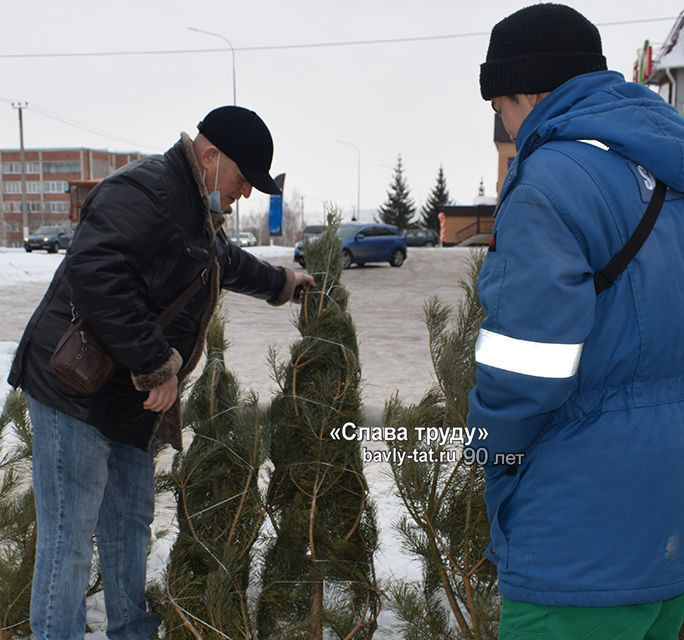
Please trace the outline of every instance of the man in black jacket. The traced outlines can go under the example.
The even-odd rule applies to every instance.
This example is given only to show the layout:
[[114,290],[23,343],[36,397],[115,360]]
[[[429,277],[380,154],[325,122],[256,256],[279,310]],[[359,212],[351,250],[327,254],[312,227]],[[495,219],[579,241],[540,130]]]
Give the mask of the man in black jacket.
[[[133,162],[100,183],[86,199],[70,250],[29,323],[17,351],[8,380],[25,390],[34,431],[33,469],[38,525],[38,537],[31,606],[31,628],[38,640],[82,640],[85,628],[85,594],[89,575],[93,533],[97,536],[108,621],[107,633],[110,640],[148,638],[158,627],[158,617],[147,611],[144,598],[146,555],[154,506],[152,443],[155,436],[181,449],[179,382],[195,367],[201,355],[208,323],[216,307],[220,288],[255,296],[277,306],[291,300],[298,285],[315,284],[311,275],[269,265],[230,242],[222,228],[225,213],[240,196],[249,197],[253,186],[266,193],[280,193],[269,173],[274,145],[267,127],[254,112],[238,107],[219,107],[206,116],[194,141],[185,134],[167,153]],[[113,377],[95,394],[86,398],[60,381],[47,364],[74,313],[80,314],[117,366]],[[164,330],[154,320],[206,269],[206,282]]]

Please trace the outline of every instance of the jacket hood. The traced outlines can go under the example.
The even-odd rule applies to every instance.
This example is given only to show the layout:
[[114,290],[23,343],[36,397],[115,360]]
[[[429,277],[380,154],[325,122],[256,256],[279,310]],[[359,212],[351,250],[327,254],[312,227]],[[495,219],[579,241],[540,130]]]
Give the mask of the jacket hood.
[[536,106],[521,125],[516,142],[517,154],[522,158],[531,153],[534,147],[553,140],[597,140],[619,154],[642,166],[667,185],[678,191],[684,191],[684,117],[653,91],[642,85],[625,81],[621,73],[611,71],[602,71],[576,76],[553,91]]

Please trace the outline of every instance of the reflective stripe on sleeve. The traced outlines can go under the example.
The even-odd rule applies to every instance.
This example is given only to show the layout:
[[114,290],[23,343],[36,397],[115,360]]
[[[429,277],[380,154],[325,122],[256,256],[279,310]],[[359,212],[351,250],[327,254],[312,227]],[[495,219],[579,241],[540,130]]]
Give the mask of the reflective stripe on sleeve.
[[512,338],[486,330],[480,329],[475,351],[475,358],[477,363],[520,374],[548,378],[566,378],[571,377],[577,372],[584,343],[576,344],[560,344],[536,342]]

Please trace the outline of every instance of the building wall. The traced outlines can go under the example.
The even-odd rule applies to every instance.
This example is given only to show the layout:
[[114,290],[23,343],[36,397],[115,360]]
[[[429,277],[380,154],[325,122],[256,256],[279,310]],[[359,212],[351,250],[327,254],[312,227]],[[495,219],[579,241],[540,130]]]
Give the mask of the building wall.
[[506,174],[511,163],[516,154],[515,145],[509,136],[505,128],[500,114],[497,113],[494,118],[494,140],[498,153],[497,193],[497,195],[500,193]]
[[496,144],[498,152],[498,163],[497,186],[497,195],[499,194],[509,167],[516,155],[515,144],[512,142],[497,142]]
[[[68,190],[68,181],[77,180],[103,178],[109,175],[117,168],[132,160],[142,157],[140,153],[113,153],[101,150],[83,149],[25,149],[26,177],[26,197],[28,212],[28,227],[30,233],[42,225],[68,224],[71,199]],[[23,247],[23,229],[20,150],[16,149],[0,150],[0,243],[10,247]]]
[[461,232],[472,225],[476,224],[478,219],[477,216],[448,216],[446,219],[446,230],[444,244],[456,244],[459,242],[458,237]]
[[471,206],[453,205],[444,207],[444,210],[446,226],[444,244],[447,245],[458,244],[476,235],[491,233],[492,220],[492,216],[495,206],[485,204]]
[[675,78],[676,84],[676,94],[674,104],[677,110],[680,114],[684,114],[684,68],[672,70],[672,73]]
[[655,83],[649,78],[647,84],[651,84],[652,88],[657,87],[657,91],[660,96],[675,107],[679,113],[684,115],[684,67],[677,69],[671,69],[670,72],[674,78],[675,84],[674,90],[669,77],[662,71],[658,72]]

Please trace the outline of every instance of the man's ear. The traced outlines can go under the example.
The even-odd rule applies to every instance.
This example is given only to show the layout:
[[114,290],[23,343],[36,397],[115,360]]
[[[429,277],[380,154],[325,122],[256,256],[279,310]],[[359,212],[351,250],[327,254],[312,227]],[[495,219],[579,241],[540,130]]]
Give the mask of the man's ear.
[[217,163],[219,151],[218,148],[212,145],[208,145],[202,150],[198,159],[200,165],[202,169],[208,170],[215,167],[216,163]]
[[549,95],[550,92],[544,92],[540,93],[534,94],[530,97],[532,98],[532,103],[533,107],[536,107],[545,97]]

